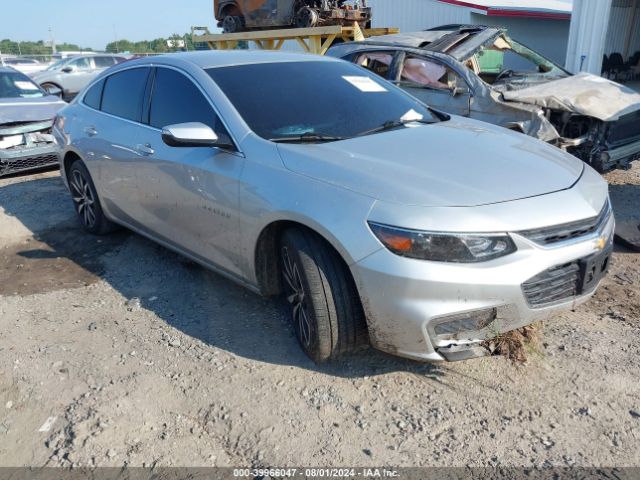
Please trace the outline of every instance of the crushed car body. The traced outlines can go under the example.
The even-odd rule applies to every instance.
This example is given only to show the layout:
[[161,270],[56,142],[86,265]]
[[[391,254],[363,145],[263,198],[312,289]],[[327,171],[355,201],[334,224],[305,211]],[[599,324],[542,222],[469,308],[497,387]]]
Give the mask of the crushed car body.
[[558,146],[586,162],[601,173],[617,168],[628,168],[632,161],[640,158],[640,94],[615,82],[590,74],[573,75],[540,54],[511,39],[505,29],[477,26],[455,26],[451,28],[370,38],[362,42],[335,45],[328,54],[346,59],[381,74],[431,106],[449,113],[467,116],[499,125],[529,135]]
[[56,113],[67,104],[54,95],[50,95],[23,74],[9,67],[0,68],[0,176],[57,165],[57,145],[52,134],[53,120]]

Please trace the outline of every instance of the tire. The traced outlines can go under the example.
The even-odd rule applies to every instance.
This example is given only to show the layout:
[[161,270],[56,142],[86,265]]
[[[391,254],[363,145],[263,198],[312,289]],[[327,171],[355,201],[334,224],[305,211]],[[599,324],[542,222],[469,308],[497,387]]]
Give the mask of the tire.
[[282,279],[286,298],[290,306],[290,310],[297,338],[304,352],[316,363],[322,363],[352,351],[359,346],[367,343],[368,338],[365,318],[359,296],[348,268],[336,252],[322,239],[310,231],[298,228],[285,230],[280,243],[280,256]]
[[86,167],[81,160],[76,160],[71,165],[68,172],[68,180],[74,206],[76,212],[79,220],[85,230],[89,233],[96,235],[103,235],[110,233],[118,228],[116,224],[107,219],[101,206],[94,184]]
[[320,18],[316,10],[308,6],[304,6],[296,13],[295,18],[295,26],[298,28],[311,28],[317,26]]
[[235,33],[239,32],[243,30],[244,26],[243,18],[239,16],[227,15],[222,21],[223,33]]

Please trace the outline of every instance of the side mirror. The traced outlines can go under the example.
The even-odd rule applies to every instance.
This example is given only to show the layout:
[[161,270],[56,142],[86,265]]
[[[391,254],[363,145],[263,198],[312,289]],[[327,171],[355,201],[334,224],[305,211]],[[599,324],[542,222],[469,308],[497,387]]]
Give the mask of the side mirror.
[[47,84],[44,88],[47,94],[55,96],[62,98],[63,94],[62,90],[56,86],[49,84]]
[[216,133],[208,126],[199,122],[191,122],[166,126],[162,130],[162,138],[165,144],[174,147],[208,147],[233,148],[231,142],[224,139],[220,139]]
[[67,66],[63,68],[60,70],[64,73],[70,73],[74,71],[74,68],[70,66]]

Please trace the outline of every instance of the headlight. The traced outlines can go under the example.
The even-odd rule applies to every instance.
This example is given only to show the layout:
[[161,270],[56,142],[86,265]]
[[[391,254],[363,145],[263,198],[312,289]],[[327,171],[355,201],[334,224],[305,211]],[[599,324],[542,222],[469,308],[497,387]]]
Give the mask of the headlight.
[[512,239],[507,234],[493,234],[479,235],[434,233],[405,229],[369,222],[371,230],[387,249],[398,255],[411,258],[434,261],[460,263],[474,263],[486,261],[507,255],[516,251],[517,249]]

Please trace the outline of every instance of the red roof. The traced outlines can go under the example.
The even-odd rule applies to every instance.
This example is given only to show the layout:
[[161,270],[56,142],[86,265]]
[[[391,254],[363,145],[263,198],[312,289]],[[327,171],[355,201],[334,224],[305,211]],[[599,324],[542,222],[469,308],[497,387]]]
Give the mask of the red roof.
[[436,0],[440,2],[470,8],[480,13],[488,16],[509,17],[534,18],[564,20],[570,20],[572,8],[572,0],[522,0],[518,1],[514,0],[475,0],[471,1],[461,0]]

